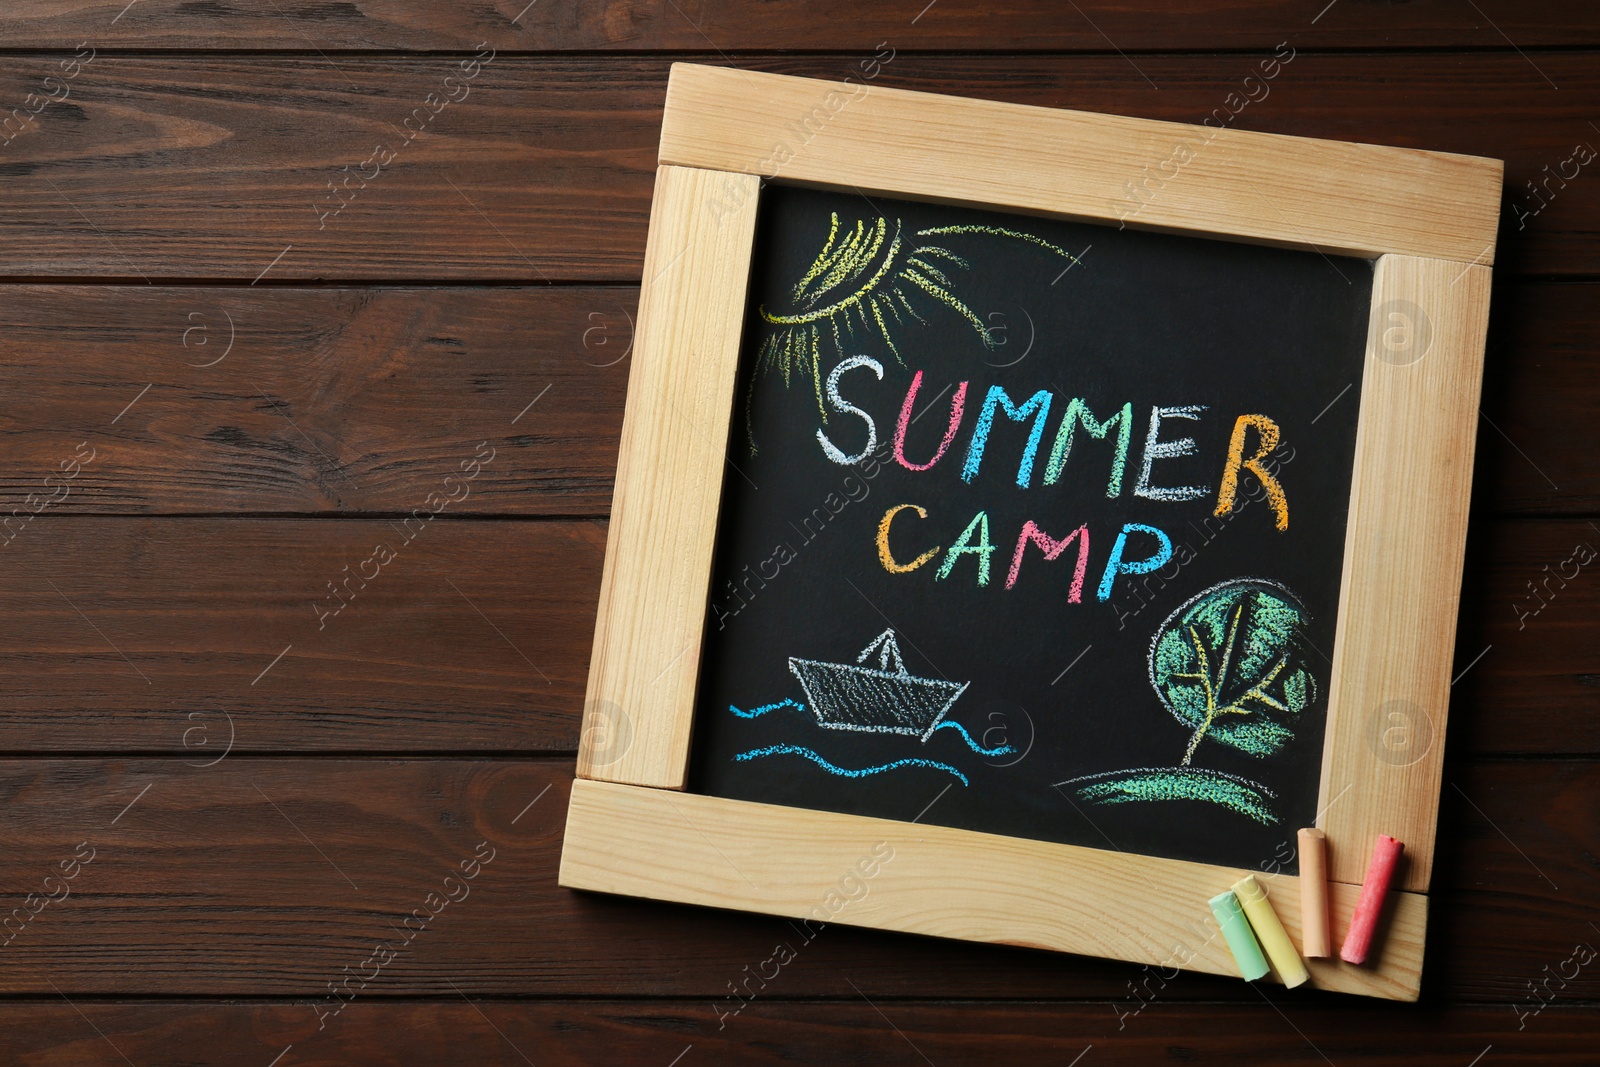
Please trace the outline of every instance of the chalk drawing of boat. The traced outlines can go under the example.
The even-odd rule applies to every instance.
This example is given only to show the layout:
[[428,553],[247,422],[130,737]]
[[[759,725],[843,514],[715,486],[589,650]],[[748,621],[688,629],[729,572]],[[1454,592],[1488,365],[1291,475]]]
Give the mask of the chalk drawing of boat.
[[[805,691],[820,726],[836,729],[912,735],[925,742],[969,684],[915,677],[905,670],[892,628],[875,637],[857,657],[857,666],[789,657],[789,667]],[[858,666],[876,654],[878,668]]]

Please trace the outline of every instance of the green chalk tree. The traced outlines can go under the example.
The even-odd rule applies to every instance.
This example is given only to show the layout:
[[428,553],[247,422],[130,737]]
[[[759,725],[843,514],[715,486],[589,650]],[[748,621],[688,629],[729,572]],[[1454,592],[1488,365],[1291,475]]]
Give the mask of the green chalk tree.
[[1150,681],[1169,711],[1192,732],[1180,766],[1188,766],[1202,741],[1208,738],[1260,758],[1272,755],[1292,738],[1299,714],[1316,700],[1316,682],[1302,661],[1303,608],[1294,594],[1276,584],[1257,579],[1240,579],[1214,587],[1169,618],[1155,638],[1150,659]]

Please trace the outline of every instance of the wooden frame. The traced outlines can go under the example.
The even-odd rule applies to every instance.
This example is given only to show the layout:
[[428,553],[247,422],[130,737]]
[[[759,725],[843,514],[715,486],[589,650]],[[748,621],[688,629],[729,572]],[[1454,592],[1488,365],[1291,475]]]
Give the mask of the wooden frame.
[[[1405,841],[1407,859],[1370,964],[1309,961],[1314,986],[1399,1000],[1418,996],[1502,165],[1495,160],[1039,108],[676,63],[669,85],[624,429],[584,721],[559,880],[565,886],[926,934],[1054,949],[1223,974],[1237,974],[1205,902],[1247,871],[967,831],[683,793],[759,187],[763,178],[1376,259],[1320,792],[1336,938],[1348,921],[1375,835],[1386,832]],[[833,908],[836,883],[875,848],[889,851],[863,897]],[[1280,918],[1298,941],[1300,900],[1294,876],[1265,878]],[[1134,201],[1123,188],[1172,160],[1187,145],[1181,174]]]

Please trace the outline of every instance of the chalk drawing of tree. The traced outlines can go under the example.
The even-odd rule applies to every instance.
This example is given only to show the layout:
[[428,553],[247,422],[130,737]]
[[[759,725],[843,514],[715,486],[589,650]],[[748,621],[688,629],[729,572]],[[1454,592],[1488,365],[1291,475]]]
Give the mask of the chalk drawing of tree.
[[1171,713],[1193,731],[1180,765],[1189,765],[1202,741],[1209,738],[1260,758],[1274,754],[1293,736],[1293,723],[1315,696],[1315,682],[1301,662],[1299,639],[1304,614],[1293,594],[1271,583],[1246,578],[1208,590],[1167,620],[1154,640],[1150,657],[1150,681]]
[[1206,739],[1263,760],[1275,754],[1293,737],[1300,714],[1316,701],[1317,686],[1301,652],[1306,615],[1299,599],[1286,588],[1267,580],[1243,578],[1214,585],[1180,607],[1156,630],[1149,656],[1149,682],[1171,714],[1191,732],[1181,762],[1175,767],[1142,768],[1091,775],[1059,783],[1090,803],[1103,804],[1199,799],[1223,806],[1269,825],[1279,821],[1271,803],[1275,796],[1267,787],[1242,777],[1190,765]]

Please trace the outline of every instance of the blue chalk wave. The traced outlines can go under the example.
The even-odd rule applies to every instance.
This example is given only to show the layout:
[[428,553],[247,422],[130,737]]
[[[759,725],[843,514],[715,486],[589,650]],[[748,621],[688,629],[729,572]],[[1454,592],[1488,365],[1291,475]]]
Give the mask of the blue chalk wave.
[[791,699],[785,699],[778,702],[769,704],[746,711],[730,704],[729,711],[736,716],[747,719],[753,719],[784,707],[791,707],[800,711],[805,711],[804,705]]
[[980,755],[988,757],[1010,754],[1016,750],[1008,744],[1003,744],[993,749],[985,748],[973,739],[965,728],[959,722],[952,720],[947,720],[939,723],[934,732],[941,729],[952,728],[958,732],[971,750]]
[[[977,754],[987,757],[1006,755],[1015,751],[1013,747],[1007,744],[1003,744],[994,748],[986,748],[974,739],[962,724],[953,720],[945,720],[934,729],[955,729],[970,749]],[[755,719],[771,712],[787,707],[804,712],[805,705],[788,698],[748,710],[729,704],[729,711],[735,716],[746,719]]]

